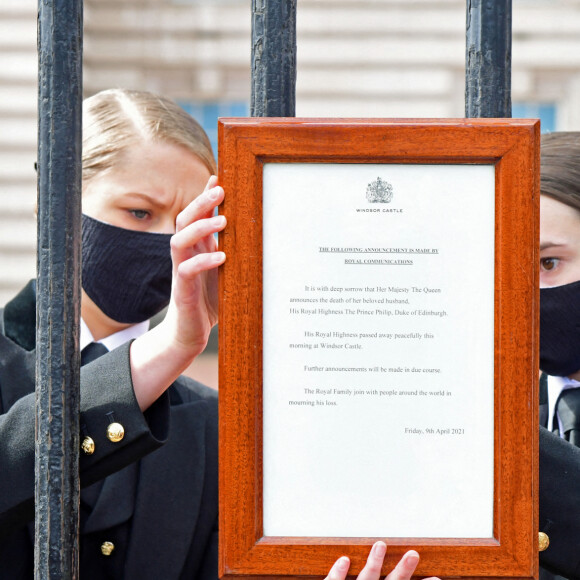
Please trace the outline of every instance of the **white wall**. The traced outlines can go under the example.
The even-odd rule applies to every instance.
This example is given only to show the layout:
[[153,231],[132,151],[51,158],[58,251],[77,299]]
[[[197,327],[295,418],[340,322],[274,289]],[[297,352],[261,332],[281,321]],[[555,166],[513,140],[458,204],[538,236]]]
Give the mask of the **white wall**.
[[[297,115],[305,116],[462,117],[464,110],[465,0],[298,0],[298,56]],[[202,101],[228,100],[250,100],[250,0],[85,0],[85,57],[84,86],[86,95],[114,86],[142,88],[164,93],[178,99]],[[36,177],[32,166],[36,158],[36,2],[32,0],[0,0],[0,304],[4,303],[34,272]],[[513,61],[512,100],[557,103],[559,129],[580,129],[580,0],[513,0]]]

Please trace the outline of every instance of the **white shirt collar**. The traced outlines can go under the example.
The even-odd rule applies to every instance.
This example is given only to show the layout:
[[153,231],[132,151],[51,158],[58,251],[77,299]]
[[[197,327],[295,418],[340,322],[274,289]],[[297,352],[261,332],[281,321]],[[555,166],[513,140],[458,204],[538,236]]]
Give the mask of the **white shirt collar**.
[[[101,343],[110,351],[133,339],[135,339],[146,333],[149,329],[150,323],[148,319],[146,321],[136,324],[108,336],[97,342]],[[81,316],[80,327],[80,350],[81,350],[94,340],[93,335],[84,321]]]
[[[549,406],[548,425],[548,429],[553,429],[552,420],[554,413],[557,400],[561,392],[566,389],[575,388],[580,387],[580,382],[570,378],[548,375],[548,402]],[[562,433],[562,427],[560,424],[559,429]]]

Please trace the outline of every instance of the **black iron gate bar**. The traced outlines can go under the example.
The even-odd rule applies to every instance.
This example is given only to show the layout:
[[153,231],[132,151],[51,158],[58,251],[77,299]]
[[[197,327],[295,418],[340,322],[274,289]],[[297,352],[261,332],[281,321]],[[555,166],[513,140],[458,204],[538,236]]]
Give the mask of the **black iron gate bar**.
[[82,0],[38,0],[38,44],[39,66],[38,107],[38,223],[37,269],[36,427],[35,492],[35,579],[78,579],[79,429],[79,392],[80,362],[79,352],[80,274],[82,53]]
[[502,117],[511,117],[511,56],[512,34],[512,0],[467,0],[466,43],[466,71],[465,116],[469,118],[483,117],[487,118]]
[[296,53],[296,0],[252,0],[251,108],[250,113],[252,117],[295,117]]
[[[79,491],[78,462],[79,438],[79,355],[78,346],[80,307],[81,118],[82,104],[82,0],[39,0],[38,198],[37,365],[36,391],[37,395],[35,553],[35,579],[78,579],[78,513]],[[511,117],[511,0],[467,0],[466,55],[466,117]],[[252,0],[252,79],[251,116],[294,116],[296,71],[296,0]]]

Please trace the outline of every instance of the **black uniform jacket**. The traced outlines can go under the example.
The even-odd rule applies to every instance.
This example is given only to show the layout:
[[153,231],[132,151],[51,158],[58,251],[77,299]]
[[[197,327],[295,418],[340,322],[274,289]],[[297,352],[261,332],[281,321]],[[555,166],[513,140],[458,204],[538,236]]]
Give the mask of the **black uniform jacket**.
[[[551,572],[575,580],[580,580],[580,448],[574,446],[540,426],[540,471],[539,528],[549,536],[550,544],[546,551],[540,552],[540,565]],[[542,578],[549,578],[541,573]]]
[[[125,345],[83,367],[81,373],[81,431],[95,441],[94,455],[80,454],[81,486],[100,481],[92,508],[81,507],[80,578],[86,579],[217,579],[217,397],[216,392],[182,376],[144,415],[138,408],[132,388],[129,364],[129,346]],[[0,314],[0,500],[0,580],[33,579],[33,546],[34,444],[35,300],[34,283],[30,283]],[[111,443],[106,436],[110,411],[125,430],[123,441]],[[111,542],[115,548],[109,556],[101,554],[101,544]]]

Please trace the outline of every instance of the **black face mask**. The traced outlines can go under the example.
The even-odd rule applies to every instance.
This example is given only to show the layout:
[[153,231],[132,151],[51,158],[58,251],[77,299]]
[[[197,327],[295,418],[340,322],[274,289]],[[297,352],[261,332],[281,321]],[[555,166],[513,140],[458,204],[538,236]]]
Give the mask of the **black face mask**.
[[549,375],[568,376],[580,370],[580,281],[556,287],[540,289],[540,368]]
[[137,323],[147,320],[162,310],[169,302],[171,292],[172,266],[170,247],[171,234],[152,233],[130,230],[113,226],[83,215],[82,220],[82,288],[104,314],[118,322],[127,323]]

